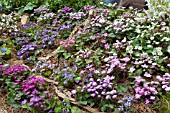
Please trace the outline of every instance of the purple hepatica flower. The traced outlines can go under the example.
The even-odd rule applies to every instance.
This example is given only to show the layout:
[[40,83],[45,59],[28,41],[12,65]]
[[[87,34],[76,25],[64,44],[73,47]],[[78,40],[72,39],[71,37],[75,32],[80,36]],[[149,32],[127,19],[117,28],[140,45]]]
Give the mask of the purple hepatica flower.
[[64,111],[63,109],[61,113],[67,113],[67,109],[64,109]]
[[65,107],[67,104],[67,102],[62,102],[62,103]]
[[41,99],[39,98],[41,97],[35,96],[31,98],[30,101],[31,102],[37,102]]
[[0,13],[3,9],[3,8],[1,4],[0,5]]
[[54,25],[59,24],[60,24],[60,20],[59,22],[56,18],[56,20],[54,20],[52,24]]
[[22,106],[23,105],[27,103],[27,100],[25,98],[24,101],[21,102]]
[[6,52],[6,48],[1,48],[1,52],[4,53]]
[[49,110],[48,113],[53,113],[53,111],[51,110]]

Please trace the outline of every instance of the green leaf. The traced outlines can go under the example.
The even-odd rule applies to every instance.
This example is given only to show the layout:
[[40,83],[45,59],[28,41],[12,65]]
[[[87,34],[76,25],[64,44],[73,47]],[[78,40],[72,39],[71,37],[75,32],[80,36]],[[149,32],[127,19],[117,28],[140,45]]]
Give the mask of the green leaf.
[[106,111],[106,107],[101,107],[101,111],[103,112]]
[[23,7],[18,10],[18,14],[20,14],[20,15],[24,12],[24,8]]
[[90,106],[93,107],[95,103],[93,101],[92,103],[91,101]]
[[18,104],[11,104],[12,107],[16,109],[22,106]]
[[78,103],[83,105],[87,105],[87,101],[79,101]]
[[71,54],[69,53],[63,53],[65,59],[69,59],[67,58],[71,57]]
[[72,107],[71,109],[71,113],[82,113],[82,111],[81,111],[76,107]]
[[77,77],[74,79],[80,81],[81,79],[81,77]]
[[42,74],[47,77],[51,75],[52,73],[52,71],[50,70],[46,71]]
[[35,7],[37,6],[30,2],[24,7],[24,11],[27,10],[33,10],[34,6]]
[[86,63],[89,64],[93,62],[93,60],[91,59],[85,59]]
[[55,112],[56,113],[61,113],[61,107],[57,106],[57,108],[56,106],[54,110]]

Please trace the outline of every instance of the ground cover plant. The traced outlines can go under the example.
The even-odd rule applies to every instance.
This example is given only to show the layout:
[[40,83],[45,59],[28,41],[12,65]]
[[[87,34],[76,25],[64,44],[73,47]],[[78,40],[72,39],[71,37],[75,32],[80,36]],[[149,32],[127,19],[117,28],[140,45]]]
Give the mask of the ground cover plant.
[[[100,6],[89,6],[92,4],[86,1],[78,2],[77,5],[69,3],[58,6],[61,1],[50,2],[50,0],[42,2],[48,4],[39,6],[39,1],[35,2],[31,5],[29,0],[25,3],[19,2],[11,3],[13,8],[20,4],[26,7],[32,7],[19,10],[30,10],[29,21],[25,24],[20,23],[23,17],[13,12],[9,14],[0,14],[0,34],[0,89],[6,96],[7,103],[14,109],[26,109],[33,113],[68,113],[99,112],[146,113],[170,113],[170,25],[169,23],[170,19],[168,3],[166,0],[161,2],[164,7],[151,7],[149,11],[144,10],[140,11],[132,8],[128,9],[119,8],[114,10],[114,5],[108,5],[100,4]],[[8,3],[2,0],[2,4],[4,12],[8,10]],[[53,8],[59,6],[60,10]],[[163,12],[158,13],[159,9]]]

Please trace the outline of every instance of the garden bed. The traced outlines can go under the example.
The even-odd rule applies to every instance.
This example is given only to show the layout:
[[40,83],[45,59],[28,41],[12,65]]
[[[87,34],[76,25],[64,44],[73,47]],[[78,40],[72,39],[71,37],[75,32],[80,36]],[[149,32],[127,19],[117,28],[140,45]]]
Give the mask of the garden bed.
[[69,7],[65,7],[58,11],[58,13],[51,12],[44,7],[35,8],[33,13],[26,16],[22,16],[15,13],[11,13],[7,15],[2,14],[0,18],[1,35],[0,38],[0,83],[2,96],[0,106],[0,112],[17,113],[15,112],[24,113],[28,112],[37,113],[83,113],[98,113],[111,112],[115,113],[120,112],[128,113],[132,112],[137,113],[169,113],[170,109],[169,103],[170,99],[170,32],[169,15],[163,12],[162,15],[152,16],[149,11],[142,11],[130,9],[120,9],[112,10],[112,7],[102,8],[94,6],[84,6],[78,11]]

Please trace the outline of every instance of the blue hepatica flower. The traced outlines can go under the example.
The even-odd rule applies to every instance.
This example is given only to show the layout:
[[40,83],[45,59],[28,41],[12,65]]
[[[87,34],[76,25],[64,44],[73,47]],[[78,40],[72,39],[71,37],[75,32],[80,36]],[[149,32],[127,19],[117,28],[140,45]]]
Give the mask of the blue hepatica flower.
[[1,48],[1,52],[4,53],[6,52],[6,48]]
[[1,4],[0,5],[0,12],[1,12],[3,8]]

